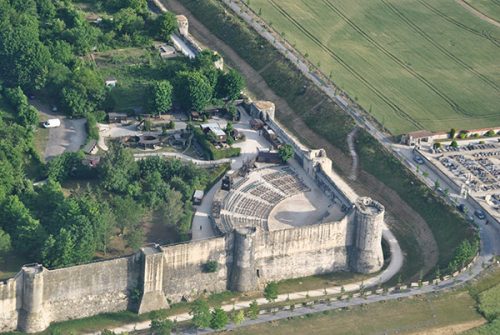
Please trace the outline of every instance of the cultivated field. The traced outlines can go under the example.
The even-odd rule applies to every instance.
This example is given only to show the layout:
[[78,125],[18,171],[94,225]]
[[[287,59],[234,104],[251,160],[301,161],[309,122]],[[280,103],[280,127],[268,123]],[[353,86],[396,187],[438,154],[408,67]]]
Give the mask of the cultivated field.
[[297,0],[251,0],[250,4],[253,10],[258,13],[301,52],[305,55],[339,86],[347,92],[394,134],[399,134],[417,129],[446,130],[452,127],[460,128],[485,127],[500,124],[500,63],[497,58],[500,51],[500,29],[476,17],[452,0],[433,1],[425,0],[381,0],[371,1],[353,0],[345,1],[323,0],[319,1]]

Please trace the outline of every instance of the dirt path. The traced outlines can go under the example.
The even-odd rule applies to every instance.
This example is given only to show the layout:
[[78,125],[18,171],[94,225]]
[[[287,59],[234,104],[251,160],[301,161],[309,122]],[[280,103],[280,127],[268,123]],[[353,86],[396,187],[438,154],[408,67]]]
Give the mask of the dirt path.
[[[288,104],[285,100],[275,94],[259,73],[262,69],[255,70],[247,63],[230,47],[214,35],[202,24],[177,0],[169,0],[165,5],[170,10],[176,13],[181,13],[189,18],[190,33],[203,44],[221,53],[228,64],[242,73],[246,80],[248,89],[260,99],[273,101],[276,105],[278,119],[293,119],[293,125],[291,130],[296,134],[300,134],[306,145],[318,148],[324,148],[332,159],[336,169],[342,176],[348,176],[351,171],[352,163],[351,157],[346,154],[310,129]],[[408,205],[392,190],[364,171],[360,171],[356,181],[348,183],[359,195],[370,196],[382,203],[387,208],[387,223],[390,229],[403,234],[413,234],[417,240],[424,264],[423,270],[424,274],[436,264],[438,257],[438,248],[431,231],[423,218]]]
[[456,2],[464,8],[475,16],[485,21],[498,27],[500,27],[500,22],[499,22],[493,18],[492,18],[481,12],[468,3],[462,0],[456,0]]
[[358,169],[358,156],[355,149],[354,141],[354,137],[355,137],[358,130],[358,128],[356,127],[348,134],[347,139],[348,146],[350,153],[352,161],[351,172],[348,178],[354,181],[357,179]]

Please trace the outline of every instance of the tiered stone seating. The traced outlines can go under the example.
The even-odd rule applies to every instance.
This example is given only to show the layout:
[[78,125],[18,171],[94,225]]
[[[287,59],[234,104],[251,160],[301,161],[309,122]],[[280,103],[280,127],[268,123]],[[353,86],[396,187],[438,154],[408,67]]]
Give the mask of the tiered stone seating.
[[228,193],[223,202],[221,214],[221,219],[224,230],[232,227],[258,226],[268,230],[268,224],[267,219],[274,206],[286,198],[302,192],[307,192],[311,190],[304,183],[293,169],[286,167],[278,170],[272,169],[269,172],[264,169],[259,172],[260,176],[248,183],[249,177],[243,178],[233,185],[233,189]]

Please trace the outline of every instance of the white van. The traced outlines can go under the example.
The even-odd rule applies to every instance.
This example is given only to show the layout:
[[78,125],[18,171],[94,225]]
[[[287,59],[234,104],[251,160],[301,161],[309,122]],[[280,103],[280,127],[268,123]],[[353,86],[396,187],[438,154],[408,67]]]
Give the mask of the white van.
[[62,124],[61,123],[60,119],[49,119],[43,123],[43,126],[46,128],[53,128],[58,127]]

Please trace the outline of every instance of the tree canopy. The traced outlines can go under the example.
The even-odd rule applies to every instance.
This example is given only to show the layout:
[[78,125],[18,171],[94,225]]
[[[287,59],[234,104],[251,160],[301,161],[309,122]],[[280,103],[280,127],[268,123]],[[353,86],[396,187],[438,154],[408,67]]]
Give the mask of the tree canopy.
[[151,84],[150,88],[149,97],[149,105],[150,111],[156,114],[160,114],[165,113],[171,109],[172,105],[172,98],[173,88],[169,81],[156,81]]

